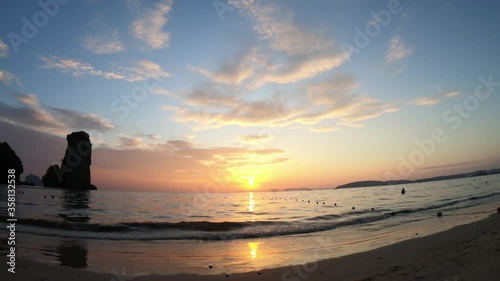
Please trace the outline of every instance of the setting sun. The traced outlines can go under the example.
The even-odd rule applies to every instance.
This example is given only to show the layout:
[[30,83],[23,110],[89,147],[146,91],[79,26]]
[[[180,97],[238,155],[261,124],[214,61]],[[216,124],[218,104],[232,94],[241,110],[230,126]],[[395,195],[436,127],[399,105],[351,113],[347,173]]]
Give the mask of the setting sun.
[[256,178],[253,177],[249,177],[248,179],[248,183],[249,187],[253,187],[254,185],[254,179]]

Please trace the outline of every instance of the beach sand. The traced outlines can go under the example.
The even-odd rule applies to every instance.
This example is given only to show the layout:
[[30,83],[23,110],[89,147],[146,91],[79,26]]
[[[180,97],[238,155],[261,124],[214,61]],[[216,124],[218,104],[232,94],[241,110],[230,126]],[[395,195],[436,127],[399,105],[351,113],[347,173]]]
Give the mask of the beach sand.
[[159,281],[180,280],[184,281],[197,280],[234,280],[238,281],[253,280],[269,281],[274,280],[292,281],[311,280],[434,280],[450,281],[473,280],[500,280],[500,212],[478,222],[456,227],[447,231],[424,237],[415,236],[415,238],[366,252],[320,261],[306,265],[290,266],[246,273],[226,275],[184,275],[164,276],[154,275],[133,277],[119,275],[122,273],[105,274],[47,264],[26,260],[18,260],[18,266],[15,274],[7,273],[6,268],[0,275],[0,280],[47,281],[88,280],[93,281]]

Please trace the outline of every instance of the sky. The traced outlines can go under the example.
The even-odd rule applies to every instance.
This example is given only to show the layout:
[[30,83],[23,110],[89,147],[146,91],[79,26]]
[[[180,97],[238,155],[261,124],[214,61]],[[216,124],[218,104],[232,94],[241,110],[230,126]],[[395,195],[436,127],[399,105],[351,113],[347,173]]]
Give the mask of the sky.
[[93,144],[92,163],[92,182],[101,189],[150,191],[213,192],[302,188],[329,188],[357,180],[413,179],[500,167],[500,89],[498,1],[433,1],[259,0],[76,1],[62,0],[18,1],[0,1],[0,141],[7,141],[23,161],[25,174],[42,175],[51,164],[59,164],[66,148],[66,135],[74,131],[88,131]]

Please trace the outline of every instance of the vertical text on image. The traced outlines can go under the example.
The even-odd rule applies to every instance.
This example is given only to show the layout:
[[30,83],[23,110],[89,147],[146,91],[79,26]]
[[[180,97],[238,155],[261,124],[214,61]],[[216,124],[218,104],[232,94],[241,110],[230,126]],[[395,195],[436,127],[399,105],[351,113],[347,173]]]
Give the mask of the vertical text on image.
[[15,268],[16,254],[15,256],[16,249],[15,244],[16,246],[16,235],[15,230],[17,218],[16,220],[15,215],[15,205],[16,197],[15,199],[16,191],[16,180],[15,169],[9,169],[7,177],[8,181],[8,202],[7,207],[8,209],[7,228],[9,231],[8,245],[10,246],[7,256],[8,259],[7,264],[9,265],[8,270],[11,273],[15,273]]

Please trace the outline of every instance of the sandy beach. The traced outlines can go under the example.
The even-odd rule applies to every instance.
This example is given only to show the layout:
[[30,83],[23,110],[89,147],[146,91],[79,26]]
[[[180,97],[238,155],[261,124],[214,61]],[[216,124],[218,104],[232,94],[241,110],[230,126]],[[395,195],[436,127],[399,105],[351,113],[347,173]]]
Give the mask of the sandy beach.
[[500,255],[500,214],[493,214],[486,219],[476,222],[456,227],[447,231],[424,237],[418,237],[405,241],[366,252],[320,261],[306,265],[288,266],[254,272],[226,275],[179,275],[163,276],[155,275],[130,277],[123,275],[126,271],[104,274],[35,262],[28,260],[18,260],[18,266],[15,274],[7,274],[7,270],[2,272],[2,280],[21,280],[25,281],[40,280],[50,281],[83,280],[107,281],[116,280],[150,281],[161,280],[236,280],[240,281],[249,280],[288,280],[292,281],[307,280],[441,280],[498,280],[500,273],[498,262]]

